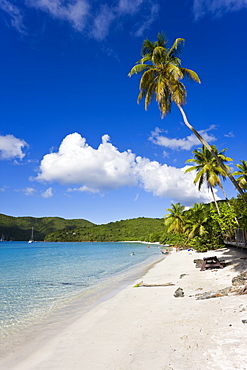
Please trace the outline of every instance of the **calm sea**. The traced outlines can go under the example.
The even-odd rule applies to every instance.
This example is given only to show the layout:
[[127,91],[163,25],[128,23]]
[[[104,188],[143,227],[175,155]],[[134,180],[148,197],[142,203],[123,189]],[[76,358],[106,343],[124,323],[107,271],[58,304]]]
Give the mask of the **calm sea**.
[[31,244],[24,242],[15,242],[0,242],[0,333],[2,338],[6,338],[13,333],[33,323],[52,312],[75,299],[101,288],[108,283],[132,273],[137,269],[160,259],[161,253],[159,247],[151,245],[149,249],[146,244],[134,243],[63,243],[35,242]]

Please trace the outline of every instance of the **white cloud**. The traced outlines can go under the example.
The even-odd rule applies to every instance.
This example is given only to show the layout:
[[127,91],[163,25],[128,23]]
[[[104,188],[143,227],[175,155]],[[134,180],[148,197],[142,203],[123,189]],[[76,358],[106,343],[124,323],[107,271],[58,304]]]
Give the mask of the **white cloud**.
[[193,7],[193,11],[195,19],[199,19],[200,18],[208,13],[210,13],[216,16],[220,16],[227,12],[233,12],[247,7],[247,0],[194,0]]
[[[169,148],[175,150],[190,150],[194,146],[202,145],[201,143],[196,137],[193,133],[190,135],[184,138],[180,139],[172,138],[168,138],[167,136],[161,135],[164,131],[163,131],[157,127],[155,131],[151,132],[151,137],[148,139],[151,141],[155,144],[164,147]],[[208,132],[216,127],[212,126],[209,129],[203,130],[198,131],[203,138],[209,143],[216,141],[216,139],[213,134],[208,134]]]
[[46,192],[41,193],[41,196],[44,198],[49,198],[53,196],[53,188],[51,187],[49,188],[45,191]]
[[95,17],[93,29],[92,28],[91,34],[94,38],[98,40],[102,40],[108,35],[110,26],[112,22],[116,17],[116,15],[113,10],[108,7],[108,6],[104,4],[104,5],[101,6],[99,14]]
[[161,164],[156,161],[151,161],[146,158],[138,157],[129,150],[121,152],[109,142],[110,138],[107,134],[102,137],[102,142],[96,150],[86,143],[86,139],[77,133],[73,133],[64,138],[57,153],[46,154],[40,164],[40,172],[35,180],[40,181],[58,182],[63,184],[78,185],[77,187],[68,189],[69,192],[76,191],[95,193],[116,189],[127,186],[139,186],[148,192],[152,192],[155,196],[168,197],[187,205],[191,205],[195,202],[207,202],[213,200],[205,187],[199,192],[193,182],[195,174],[191,172],[184,174],[185,168],[177,168]]
[[102,138],[102,142],[96,150],[89,146],[86,142],[85,138],[81,137],[78,133],[74,133],[67,136],[61,144],[58,152],[47,154],[43,159],[40,166],[41,173],[37,176],[37,180],[52,181],[57,181],[66,184],[82,184],[84,188],[94,192],[100,190],[116,189],[121,186],[134,185],[136,180],[133,174],[132,167],[134,163],[134,155],[130,150],[120,153],[109,141],[109,136],[105,134]]
[[137,13],[140,9],[141,4],[145,1],[143,0],[119,0],[118,4],[117,9],[120,14],[133,14]]
[[10,159],[17,158],[22,159],[25,155],[22,150],[24,147],[28,147],[28,145],[24,140],[20,139],[17,138],[12,135],[7,135],[5,136],[0,136],[0,159]]
[[71,192],[76,192],[74,191],[83,192],[93,193],[97,193],[101,192],[97,189],[90,188],[86,186],[82,186],[78,188],[68,188],[68,190],[66,191]]
[[22,33],[25,33],[25,27],[23,23],[23,15],[21,11],[18,7],[7,0],[0,0],[0,9],[4,11],[8,16],[10,18],[10,22],[12,26]]
[[33,195],[36,190],[36,189],[29,187],[25,187],[27,188],[23,189],[24,193],[28,196]]
[[159,5],[157,4],[153,4],[150,9],[150,14],[147,16],[145,21],[139,26],[137,31],[135,33],[136,36],[141,37],[146,29],[149,29],[153,22],[157,19],[159,11]]
[[7,191],[5,190],[9,187],[7,186],[2,186],[4,187],[0,188],[0,192],[2,192]]
[[229,133],[224,135],[226,137],[230,137],[231,138],[235,137],[234,133],[232,131],[230,132]]
[[82,0],[66,1],[66,3],[61,0],[26,0],[25,4],[30,7],[35,8],[42,11],[47,13],[56,19],[67,21],[73,26],[76,30],[81,31],[83,30],[86,24],[87,18],[89,14],[90,8],[89,2],[86,0]]
[[26,12],[30,13],[30,9],[38,11],[51,17],[55,20],[67,22],[78,32],[82,32],[98,40],[103,40],[109,34],[110,28],[114,23],[119,30],[123,28],[124,23],[131,17],[133,18],[133,28],[138,28],[138,31],[128,30],[137,36],[142,36],[142,33],[154,22],[158,15],[158,0],[117,0],[114,2],[107,0],[103,2],[86,0],[25,0],[23,4],[14,5],[8,0],[0,0],[0,7],[11,20],[11,24],[18,30],[24,33],[26,29],[23,22]]
[[[101,6],[97,16],[95,17],[91,34],[95,39],[100,40],[104,39],[108,34],[111,25],[114,21],[123,22],[123,16],[135,16],[136,14],[141,15],[141,19],[139,19],[140,24],[137,24],[138,30],[134,33],[137,37],[142,36],[144,31],[149,28],[156,19],[158,15],[159,6],[151,1],[137,0],[120,0],[116,6],[110,6],[105,4]],[[145,4],[146,12],[143,11],[144,2]]]
[[137,201],[139,197],[139,193],[137,193],[134,199],[134,201]]
[[137,157],[138,166],[137,167],[138,173],[142,186],[147,192],[151,192],[157,196],[171,198],[176,202],[180,202],[185,205],[190,205],[196,202],[207,202],[212,201],[212,197],[205,185],[203,186],[199,192],[193,182],[196,174],[192,171],[188,173],[184,173],[188,166],[181,168],[172,167],[165,164],[163,165],[155,161],[151,161],[145,158]]

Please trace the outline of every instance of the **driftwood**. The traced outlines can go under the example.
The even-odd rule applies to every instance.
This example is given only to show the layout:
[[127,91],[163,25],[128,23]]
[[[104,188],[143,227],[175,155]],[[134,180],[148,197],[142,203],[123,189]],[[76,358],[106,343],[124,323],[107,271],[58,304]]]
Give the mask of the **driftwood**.
[[135,285],[134,287],[159,287],[168,286],[172,286],[176,284],[171,283],[171,282],[163,284],[146,284],[142,282],[144,281],[141,281],[141,282]]

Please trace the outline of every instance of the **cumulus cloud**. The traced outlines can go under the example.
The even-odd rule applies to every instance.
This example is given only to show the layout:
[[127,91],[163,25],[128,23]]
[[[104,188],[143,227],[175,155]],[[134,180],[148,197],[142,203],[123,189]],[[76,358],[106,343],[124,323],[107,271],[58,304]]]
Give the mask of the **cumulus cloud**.
[[0,0],[0,7],[11,20],[11,25],[21,32],[25,32],[25,28],[23,20],[26,13],[30,13],[30,9],[38,11],[51,17],[55,20],[63,21],[69,23],[77,32],[86,32],[89,36],[101,41],[108,35],[110,28],[114,23],[120,30],[119,24],[123,25],[125,21],[132,17],[139,16],[132,22],[134,28],[139,28],[135,33],[133,29],[131,32],[137,36],[142,36],[142,34],[154,21],[158,15],[158,0],[118,0],[114,2],[107,0],[102,4],[102,2],[93,2],[89,0],[26,0],[21,4],[12,4],[11,0]]
[[182,202],[186,205],[190,205],[196,202],[208,202],[212,200],[208,190],[204,187],[200,193],[193,182],[195,176],[194,172],[184,173],[185,168],[177,168],[144,158],[137,156],[129,150],[121,152],[114,146],[110,143],[110,139],[108,135],[102,136],[102,142],[96,150],[86,143],[86,139],[77,133],[73,133],[65,137],[60,146],[58,151],[45,155],[40,165],[40,171],[35,180],[39,181],[58,182],[63,184],[76,185],[76,187],[67,189],[69,192],[76,191],[95,193],[118,189],[127,186],[139,186],[148,192],[152,193],[156,196],[173,198],[176,201]]
[[19,7],[7,0],[0,0],[0,9],[4,11],[7,16],[10,20],[10,24],[20,32],[23,33],[25,33],[26,29],[23,23],[23,16],[22,12]]
[[130,150],[120,153],[109,141],[109,136],[105,134],[102,138],[102,142],[97,149],[94,149],[86,143],[86,139],[77,133],[69,135],[63,140],[57,153],[51,153],[46,155],[42,160],[40,168],[41,171],[37,177],[37,180],[56,181],[66,184],[81,184],[92,191],[111,189],[116,189],[121,186],[130,185],[134,185],[136,182],[135,176],[133,175],[132,166],[134,162],[134,155]]
[[188,166],[182,168],[178,168],[166,165],[167,164],[162,165],[158,162],[150,160],[146,158],[137,157],[137,171],[143,188],[148,192],[152,192],[156,196],[171,198],[176,202],[180,202],[185,205],[190,205],[196,202],[209,202],[213,200],[207,188],[204,185],[199,193],[196,186],[193,183],[196,174],[192,171],[188,173],[184,173]]
[[17,138],[12,135],[7,135],[5,136],[0,136],[0,159],[4,160],[16,158],[22,159],[25,155],[26,154],[22,152],[24,147],[28,147],[28,145],[24,140],[20,139]]
[[41,196],[44,198],[49,198],[53,196],[54,195],[53,192],[53,188],[51,187],[49,188],[45,191],[46,192],[41,193]]
[[[155,131],[151,132],[151,137],[148,139],[151,141],[155,144],[164,147],[169,148],[175,150],[190,150],[194,146],[202,145],[201,143],[193,133],[190,135],[184,138],[180,139],[173,138],[169,138],[166,136],[162,135],[163,132],[167,132],[162,130],[157,127]],[[198,131],[203,138],[209,143],[216,141],[216,139],[214,135],[208,133],[208,132],[216,127],[210,125],[210,129],[202,130]]]
[[193,7],[193,11],[195,19],[198,19],[209,13],[213,14],[215,16],[222,16],[224,13],[229,12],[233,12],[247,7],[247,0],[194,0]]

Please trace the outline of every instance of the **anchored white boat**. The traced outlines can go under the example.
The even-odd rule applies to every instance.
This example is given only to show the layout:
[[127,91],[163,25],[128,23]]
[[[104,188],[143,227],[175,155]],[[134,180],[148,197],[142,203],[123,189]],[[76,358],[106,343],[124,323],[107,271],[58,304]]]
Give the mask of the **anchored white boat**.
[[34,242],[33,235],[33,228],[32,226],[31,237],[28,242],[30,244]]

